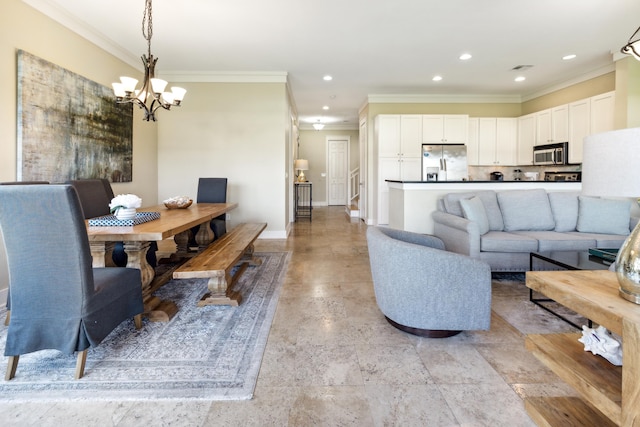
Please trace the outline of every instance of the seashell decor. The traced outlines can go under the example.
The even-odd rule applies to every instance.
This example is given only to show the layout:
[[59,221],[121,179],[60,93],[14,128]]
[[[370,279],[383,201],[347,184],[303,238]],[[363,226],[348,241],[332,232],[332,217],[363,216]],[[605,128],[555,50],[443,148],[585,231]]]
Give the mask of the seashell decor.
[[193,200],[187,196],[175,196],[177,197],[172,197],[163,201],[164,205],[169,209],[183,209],[187,208],[192,204]]

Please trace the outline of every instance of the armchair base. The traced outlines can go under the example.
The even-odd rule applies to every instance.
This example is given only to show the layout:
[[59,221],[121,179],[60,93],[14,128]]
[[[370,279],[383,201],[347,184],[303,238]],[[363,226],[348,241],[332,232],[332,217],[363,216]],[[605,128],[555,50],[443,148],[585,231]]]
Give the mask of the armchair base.
[[445,338],[454,336],[460,333],[460,330],[436,330],[416,328],[403,325],[395,322],[386,316],[384,317],[391,325],[400,330],[417,336],[428,338]]

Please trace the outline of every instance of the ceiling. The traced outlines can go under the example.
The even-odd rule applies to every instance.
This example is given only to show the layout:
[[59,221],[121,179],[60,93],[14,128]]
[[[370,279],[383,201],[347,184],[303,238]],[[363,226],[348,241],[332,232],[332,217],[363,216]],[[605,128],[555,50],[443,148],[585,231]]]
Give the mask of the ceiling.
[[[640,23],[640,0],[441,0],[437,1],[415,0],[154,0],[153,5],[153,26],[152,53],[159,58],[155,73],[160,76],[242,74],[255,77],[286,74],[301,122],[322,122],[357,128],[358,111],[370,98],[391,99],[409,95],[439,99],[501,99],[507,102],[522,102],[566,84],[613,70],[613,52],[619,51]],[[145,0],[22,0],[141,69],[140,56],[146,52],[146,42],[140,32]],[[467,51],[473,57],[463,62],[458,57]],[[533,66],[516,72],[512,68],[523,65]],[[577,55],[574,60],[561,60],[567,54]],[[431,80],[436,74],[443,77],[438,83]],[[526,77],[524,82],[514,82],[516,76]],[[334,78],[328,82],[322,79],[327,73]]]

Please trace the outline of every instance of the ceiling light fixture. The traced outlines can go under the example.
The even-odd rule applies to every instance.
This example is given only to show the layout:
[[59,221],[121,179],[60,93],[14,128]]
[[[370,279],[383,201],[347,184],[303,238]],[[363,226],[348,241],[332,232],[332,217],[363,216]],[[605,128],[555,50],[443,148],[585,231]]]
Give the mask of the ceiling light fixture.
[[330,108],[330,107],[326,105],[321,108],[324,110],[329,110]]
[[523,76],[519,76],[514,79],[515,82],[521,82],[526,80],[527,79]]
[[124,76],[119,78],[121,82],[112,84],[117,103],[132,103],[138,105],[145,113],[144,120],[149,121],[156,121],[155,112],[161,107],[168,110],[173,106],[180,106],[186,92],[185,88],[177,87],[172,87],[170,92],[164,92],[167,82],[163,80],[155,78],[154,70],[158,58],[154,58],[150,49],[153,32],[152,13],[152,0],[145,0],[145,8],[142,23],[142,33],[147,42],[148,49],[147,54],[141,57],[145,69],[145,73],[143,83],[141,89],[136,89],[138,80],[133,78]]
[[443,79],[442,76],[438,75],[435,76],[431,79],[436,82],[441,81]]
[[568,54],[570,55],[566,55],[561,58],[564,60],[570,60],[576,58],[577,55],[573,54]]
[[321,120],[319,119],[318,118],[318,123],[313,123],[313,126],[315,130],[319,131],[323,129],[325,125],[319,121]]
[[333,79],[331,75],[325,75],[323,78],[323,80],[327,81],[331,81]]
[[634,56],[638,60],[640,60],[640,28],[639,26],[629,39],[627,44],[621,48],[621,53]]
[[472,58],[472,55],[468,53],[464,53],[458,58],[461,60],[468,60]]

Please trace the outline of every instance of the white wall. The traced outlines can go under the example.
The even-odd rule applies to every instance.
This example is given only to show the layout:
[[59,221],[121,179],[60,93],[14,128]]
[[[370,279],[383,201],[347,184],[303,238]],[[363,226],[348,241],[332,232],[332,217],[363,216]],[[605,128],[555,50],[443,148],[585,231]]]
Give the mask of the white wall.
[[288,181],[286,177],[290,166],[287,162],[290,124],[285,83],[180,83],[188,90],[183,106],[162,116],[159,121],[158,166],[158,192],[160,199],[181,195],[196,197],[198,177],[228,177],[228,202],[239,202],[239,207],[230,212],[231,226],[240,222],[267,222],[268,226],[262,238],[285,238],[288,221]]

